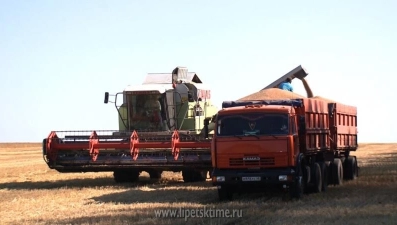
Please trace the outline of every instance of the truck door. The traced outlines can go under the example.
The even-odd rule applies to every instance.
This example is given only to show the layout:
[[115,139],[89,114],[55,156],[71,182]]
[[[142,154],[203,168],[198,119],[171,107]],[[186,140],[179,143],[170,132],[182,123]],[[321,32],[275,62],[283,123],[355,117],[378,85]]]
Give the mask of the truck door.
[[289,155],[290,155],[289,160],[290,160],[289,164],[292,165],[294,165],[295,159],[297,158],[295,158],[299,153],[299,138],[297,126],[297,117],[296,115],[292,115],[290,118],[290,131],[292,135],[293,139],[293,143],[292,143],[290,151],[291,151]]

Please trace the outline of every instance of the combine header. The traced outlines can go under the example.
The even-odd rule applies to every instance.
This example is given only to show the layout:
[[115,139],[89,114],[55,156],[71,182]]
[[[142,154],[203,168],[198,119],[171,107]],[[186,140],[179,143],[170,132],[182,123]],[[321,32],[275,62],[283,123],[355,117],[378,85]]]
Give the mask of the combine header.
[[[163,171],[182,172],[183,178],[185,182],[201,181],[206,179],[208,172],[212,170],[210,149],[212,136],[209,126],[218,110],[210,102],[210,90],[204,86],[196,74],[188,72],[186,68],[177,67],[171,74],[149,74],[143,84],[138,86],[129,86],[122,92],[116,94],[114,103],[119,114],[119,130],[115,131],[52,131],[47,138],[43,140],[43,152],[44,158],[49,167],[60,172],[89,172],[114,171],[115,182],[132,182],[137,181],[142,170],[148,172],[151,178],[160,178]],[[120,94],[123,99],[121,106],[117,104],[117,98]],[[109,102],[109,93],[105,92],[104,104]]]

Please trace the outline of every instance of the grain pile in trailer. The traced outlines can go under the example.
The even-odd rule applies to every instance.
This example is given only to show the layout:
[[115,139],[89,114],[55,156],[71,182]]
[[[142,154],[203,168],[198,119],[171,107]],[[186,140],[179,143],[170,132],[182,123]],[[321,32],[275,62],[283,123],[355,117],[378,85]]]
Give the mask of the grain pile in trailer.
[[260,91],[244,97],[236,101],[245,101],[264,100],[277,100],[294,99],[298,99],[305,98],[305,97],[296,93],[284,90],[277,88],[268,88],[270,89],[265,89]]

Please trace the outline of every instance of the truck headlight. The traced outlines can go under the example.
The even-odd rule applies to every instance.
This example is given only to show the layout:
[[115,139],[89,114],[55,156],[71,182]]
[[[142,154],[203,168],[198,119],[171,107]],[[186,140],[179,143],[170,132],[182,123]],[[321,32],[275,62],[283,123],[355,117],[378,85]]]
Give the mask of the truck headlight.
[[279,181],[287,181],[288,180],[288,176],[286,175],[279,175]]
[[215,176],[217,177],[213,177],[213,181],[218,182],[224,182],[225,181],[225,177],[223,176]]

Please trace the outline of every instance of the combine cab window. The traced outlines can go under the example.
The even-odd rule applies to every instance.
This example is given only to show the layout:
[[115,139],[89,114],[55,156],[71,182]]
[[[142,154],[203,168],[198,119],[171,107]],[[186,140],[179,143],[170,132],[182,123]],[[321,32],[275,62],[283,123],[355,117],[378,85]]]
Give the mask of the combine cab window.
[[129,118],[130,130],[153,131],[158,131],[162,130],[162,123],[163,119],[162,113],[164,109],[163,108],[161,103],[162,99],[160,94],[129,94],[127,97],[128,101],[129,113]]
[[232,136],[267,135],[285,135],[289,133],[289,119],[288,115],[284,114],[244,114],[246,115],[241,115],[225,116],[218,119],[218,127],[217,132],[218,136]]

